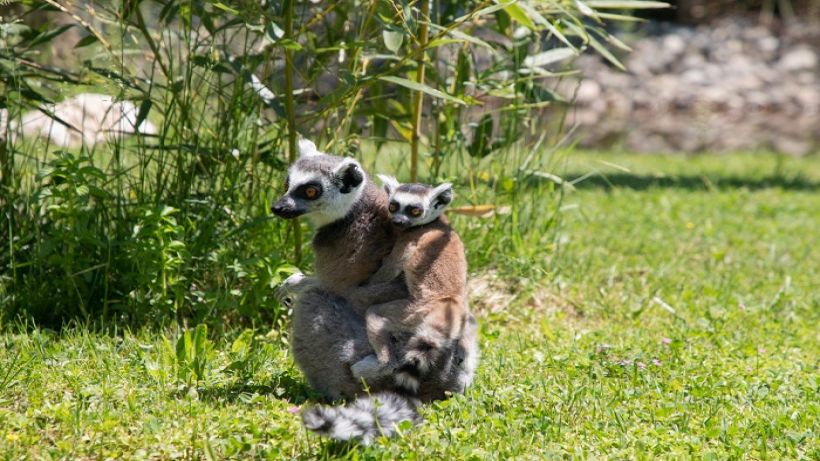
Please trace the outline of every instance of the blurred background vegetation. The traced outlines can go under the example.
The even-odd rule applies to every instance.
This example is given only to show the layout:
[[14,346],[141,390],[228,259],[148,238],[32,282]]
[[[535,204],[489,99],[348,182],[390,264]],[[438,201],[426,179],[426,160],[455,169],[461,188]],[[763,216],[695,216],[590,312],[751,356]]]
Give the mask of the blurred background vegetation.
[[[576,58],[587,53],[612,72],[622,73],[630,46],[618,37],[621,33],[646,35],[635,23],[646,19],[700,24],[730,14],[751,14],[770,22],[817,15],[817,1],[684,1],[670,9],[662,2],[600,0],[494,1],[381,1],[189,2],[139,1],[115,2],[28,0],[0,5],[0,208],[4,217],[0,237],[0,322],[24,320],[51,327],[74,321],[104,325],[153,325],[209,323],[216,331],[233,325],[282,324],[288,312],[272,298],[273,288],[297,266],[310,268],[311,254],[301,252],[303,230],[272,219],[268,206],[279,191],[298,136],[307,136],[328,152],[360,158],[371,173],[388,172],[425,182],[456,181],[462,215],[456,216],[456,226],[469,243],[471,268],[538,279],[550,272],[558,247],[555,230],[564,191],[573,186],[557,174],[568,151],[585,131],[572,105],[581,87]],[[107,95],[110,103],[92,107],[79,102],[88,93]],[[138,125],[142,135],[124,137]]]

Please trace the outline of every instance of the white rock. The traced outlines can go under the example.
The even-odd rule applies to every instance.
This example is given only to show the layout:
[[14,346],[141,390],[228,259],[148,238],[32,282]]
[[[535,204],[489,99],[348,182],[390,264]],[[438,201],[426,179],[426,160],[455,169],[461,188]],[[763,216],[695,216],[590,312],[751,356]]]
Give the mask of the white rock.
[[23,114],[19,122],[13,120],[9,125],[13,136],[20,132],[23,137],[40,137],[46,139],[51,143],[64,148],[76,148],[84,145],[93,146],[97,143],[130,134],[139,134],[156,135],[159,131],[152,123],[146,120],[137,128],[138,109],[129,101],[116,101],[112,96],[90,93],[83,93],[46,108],[66,124],[58,122],[37,109]]
[[785,71],[796,71],[811,70],[817,67],[818,60],[815,51],[805,46],[799,46],[785,53],[780,59],[778,65],[780,67]]

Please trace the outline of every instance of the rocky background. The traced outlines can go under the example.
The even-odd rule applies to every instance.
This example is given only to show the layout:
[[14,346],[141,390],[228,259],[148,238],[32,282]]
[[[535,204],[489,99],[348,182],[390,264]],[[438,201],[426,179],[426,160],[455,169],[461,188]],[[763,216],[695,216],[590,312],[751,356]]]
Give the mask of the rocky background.
[[577,125],[582,145],[590,147],[619,147],[642,152],[709,152],[765,149],[800,155],[820,151],[820,23],[809,20],[761,21],[759,17],[731,15],[695,26],[667,23],[654,23],[648,27],[643,38],[628,41],[634,52],[624,55],[625,72],[615,68],[596,56],[583,56],[576,63],[585,77],[581,80],[563,82],[559,90],[568,98],[577,96],[577,105],[570,110],[568,122]]

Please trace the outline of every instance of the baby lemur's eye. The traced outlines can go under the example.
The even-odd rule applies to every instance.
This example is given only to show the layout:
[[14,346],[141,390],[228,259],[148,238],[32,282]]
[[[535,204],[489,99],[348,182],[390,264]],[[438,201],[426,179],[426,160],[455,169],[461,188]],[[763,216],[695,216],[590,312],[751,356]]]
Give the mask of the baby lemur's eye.
[[394,202],[391,202],[388,208],[389,212],[394,213],[397,211],[398,211],[399,207],[398,203]]
[[414,207],[409,210],[411,216],[416,217],[417,217],[421,216],[422,212],[421,208],[415,207]]

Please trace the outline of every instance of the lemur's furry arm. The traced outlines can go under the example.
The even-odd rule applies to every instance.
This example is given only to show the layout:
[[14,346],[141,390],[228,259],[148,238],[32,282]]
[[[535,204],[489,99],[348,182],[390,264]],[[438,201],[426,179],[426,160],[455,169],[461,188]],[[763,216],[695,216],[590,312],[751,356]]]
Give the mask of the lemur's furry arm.
[[363,316],[370,306],[371,306],[401,299],[405,299],[409,297],[409,293],[403,276],[399,276],[390,281],[384,283],[368,284],[354,289],[348,294],[347,299],[353,306],[355,311]]

